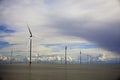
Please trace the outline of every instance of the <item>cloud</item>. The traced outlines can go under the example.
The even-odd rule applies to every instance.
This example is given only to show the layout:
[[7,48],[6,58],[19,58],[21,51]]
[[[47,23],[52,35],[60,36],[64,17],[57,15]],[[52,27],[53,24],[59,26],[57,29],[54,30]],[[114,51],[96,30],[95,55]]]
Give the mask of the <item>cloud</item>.
[[[118,22],[114,23],[114,22],[101,23],[101,22],[96,25],[96,22],[92,22],[90,22],[94,24],[95,23],[95,25],[92,25],[88,23],[86,22],[80,23],[82,22],[75,23],[78,21],[72,21],[72,22],[68,20],[67,22],[65,21],[60,22],[59,25],[59,29],[61,29],[61,33],[64,34],[74,36],[81,37],[89,41],[94,43],[98,46],[105,49],[119,53],[120,51],[120,42],[119,44],[120,38],[120,31],[119,33],[120,28],[119,26],[120,24]],[[88,26],[83,25],[85,24],[89,24]]]
[[[64,3],[66,6],[67,7],[58,9],[59,11],[58,15],[55,17],[54,21],[54,25],[53,25],[55,28],[59,28],[61,30],[61,34],[79,37],[82,38],[83,38],[93,43],[94,43],[98,46],[104,49],[112,51],[118,53],[120,53],[120,42],[119,44],[120,38],[120,18],[117,16],[120,16],[120,12],[119,9],[120,9],[119,5],[117,1],[111,1],[113,0],[107,1],[108,0],[97,1],[93,0],[88,3],[90,1],[83,1],[83,2],[75,0],[76,1],[72,6],[71,3],[67,3],[67,1]],[[74,12],[71,13],[78,13],[76,14],[71,14],[69,11],[69,10]],[[76,11],[74,9],[75,7]],[[61,5],[63,6],[62,3]],[[84,4],[86,5],[83,5]],[[61,12],[63,13],[60,13]],[[83,13],[85,14],[82,14]]]
[[[38,52],[42,54],[54,54],[52,53],[59,54],[63,54],[64,52],[64,48],[61,48],[56,44],[59,44],[63,46],[66,45],[73,43],[74,44],[70,45],[72,49],[70,53],[75,56],[79,53],[80,48],[81,48],[82,46],[83,52],[91,54],[96,54],[97,50],[96,47],[98,47],[118,53],[120,52],[120,48],[119,50],[120,45],[119,40],[120,42],[120,31],[119,33],[120,27],[119,28],[120,22],[120,18],[117,16],[120,16],[120,9],[119,4],[117,0],[96,0],[65,0],[50,0],[52,1],[46,0],[10,0],[12,1],[5,0],[1,0],[0,5],[0,25],[7,25],[6,28],[4,27],[5,30],[0,29],[2,30],[0,31],[4,31],[4,33],[2,33],[1,41],[7,42],[10,44],[17,44],[2,49],[1,51],[5,51],[10,52],[13,47],[17,54],[19,53],[24,55],[28,54],[29,48],[29,33],[27,29],[27,22],[30,26],[31,30],[33,34],[33,55],[37,54]],[[10,35],[7,34],[8,29],[15,31],[10,33]],[[87,44],[79,45],[78,43],[83,44],[81,43],[85,43]],[[47,44],[46,46],[39,44]],[[88,49],[88,47],[92,47],[92,49]],[[93,45],[85,45],[88,44],[88,43]],[[61,49],[56,50],[56,48],[59,48]],[[84,50],[83,48],[87,47]],[[108,53],[107,51],[106,54]]]

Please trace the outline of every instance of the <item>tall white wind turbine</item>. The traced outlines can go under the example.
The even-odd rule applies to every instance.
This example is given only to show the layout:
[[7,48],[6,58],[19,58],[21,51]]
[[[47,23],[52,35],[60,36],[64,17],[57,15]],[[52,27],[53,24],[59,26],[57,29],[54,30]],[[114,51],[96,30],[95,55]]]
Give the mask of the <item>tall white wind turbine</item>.
[[32,49],[32,33],[28,24],[27,25],[30,35],[30,63],[29,61],[30,65],[32,62],[31,61]]

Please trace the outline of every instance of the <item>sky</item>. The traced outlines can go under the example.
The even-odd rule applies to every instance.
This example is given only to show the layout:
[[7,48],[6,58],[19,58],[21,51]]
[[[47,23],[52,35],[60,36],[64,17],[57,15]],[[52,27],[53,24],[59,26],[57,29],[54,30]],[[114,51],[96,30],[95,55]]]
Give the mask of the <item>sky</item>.
[[67,46],[68,48],[68,52],[70,56],[76,57],[79,55],[80,49],[83,54],[88,54],[94,56],[100,55],[104,55],[100,57],[106,59],[111,59],[117,57],[120,53],[120,1],[118,0],[9,0],[0,0],[0,55],[10,55],[11,50],[13,50],[15,55],[16,54],[28,56],[29,56],[29,45],[30,35],[28,31],[27,24],[28,24],[32,32],[33,36],[32,38],[33,42],[33,51],[32,55],[40,54],[43,55],[64,54],[64,47]]

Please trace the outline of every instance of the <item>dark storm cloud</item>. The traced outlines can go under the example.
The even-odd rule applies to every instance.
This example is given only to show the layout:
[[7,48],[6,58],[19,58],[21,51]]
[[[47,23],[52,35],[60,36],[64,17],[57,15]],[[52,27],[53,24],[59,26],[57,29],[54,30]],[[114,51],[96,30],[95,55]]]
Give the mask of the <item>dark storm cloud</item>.
[[54,26],[58,26],[56,27],[60,29],[62,34],[73,36],[81,37],[96,44],[98,46],[104,49],[118,53],[120,53],[120,21],[110,22],[111,21],[106,22],[92,21],[92,19],[84,20],[85,19],[81,20],[72,20],[56,21]]
[[0,0],[1,3],[3,0]]

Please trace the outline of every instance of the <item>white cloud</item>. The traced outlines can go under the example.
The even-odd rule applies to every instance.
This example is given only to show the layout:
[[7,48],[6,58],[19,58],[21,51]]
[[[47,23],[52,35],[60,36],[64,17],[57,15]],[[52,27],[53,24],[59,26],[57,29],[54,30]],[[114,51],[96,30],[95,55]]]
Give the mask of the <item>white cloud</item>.
[[[27,23],[29,24],[34,36],[33,37],[33,51],[39,51],[40,53],[44,53],[48,54],[51,53],[55,53],[51,50],[54,48],[49,47],[45,47],[40,45],[40,44],[53,43],[57,43],[66,44],[64,45],[71,43],[90,43],[86,40],[81,38],[70,36],[68,36],[60,33],[62,33],[57,27],[60,25],[54,27],[51,25],[54,25],[54,23],[60,20],[65,20],[70,19],[74,20],[83,19],[87,20],[89,17],[91,20],[89,24],[84,24],[87,25],[92,24],[91,21],[95,21],[96,23],[94,24],[97,24],[97,21],[103,22],[107,20],[108,21],[112,19],[116,20],[120,20],[119,16],[118,18],[120,12],[119,9],[120,8],[118,2],[115,0],[96,0],[83,0],[62,0],[60,1],[56,0],[52,0],[52,2],[50,2],[46,0],[15,0],[7,1],[9,0],[4,0],[0,6],[0,24],[4,24],[9,27],[17,31],[10,36],[3,37],[2,40],[10,43],[11,44],[18,44],[11,47],[4,48],[3,51],[7,50],[9,51],[12,49],[10,48],[15,48],[16,52],[18,50],[25,51],[29,51],[29,34],[27,28]],[[97,50],[97,49],[92,50],[94,49],[88,50],[90,49],[84,49],[83,52],[91,54],[94,54],[99,53]],[[73,50],[72,53],[76,53],[75,54],[79,52],[79,49],[75,49],[77,50]],[[63,53],[62,51],[59,53]],[[80,25],[78,24],[77,24],[75,25]],[[1,35],[6,35],[4,34],[3,34]]]

